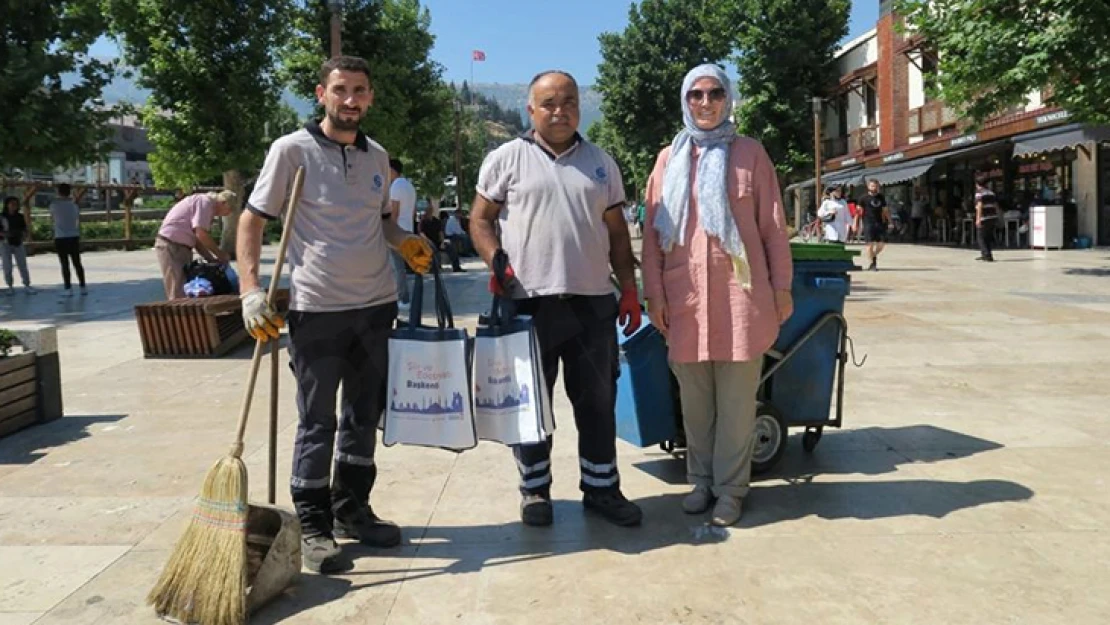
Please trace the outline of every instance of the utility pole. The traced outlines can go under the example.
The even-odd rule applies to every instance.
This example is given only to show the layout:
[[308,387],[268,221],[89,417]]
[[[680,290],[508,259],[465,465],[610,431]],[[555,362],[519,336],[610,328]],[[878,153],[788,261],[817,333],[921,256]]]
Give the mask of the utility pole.
[[462,209],[463,200],[462,195],[463,186],[462,173],[461,146],[461,104],[457,97],[454,99],[455,121],[455,178],[456,200],[456,208]]
[[342,46],[341,41],[342,21],[341,14],[343,7],[343,0],[328,0],[328,6],[331,12],[330,31],[330,40],[331,52],[330,56],[333,58],[341,55]]
[[[821,136],[822,138],[821,119],[822,106],[823,100],[819,97],[812,97],[812,104],[814,123],[814,128],[815,180],[815,189],[814,196],[815,206],[819,206],[821,194],[823,193],[823,186],[821,180],[822,163],[821,160]],[[796,204],[796,227],[800,230],[802,226],[802,210],[800,204]]]

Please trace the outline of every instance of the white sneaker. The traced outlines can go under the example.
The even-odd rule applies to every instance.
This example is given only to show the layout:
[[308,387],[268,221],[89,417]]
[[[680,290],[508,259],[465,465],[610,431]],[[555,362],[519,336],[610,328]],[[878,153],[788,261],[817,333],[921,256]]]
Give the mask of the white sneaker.
[[411,308],[411,304],[398,301],[398,308],[399,312],[408,312]]
[[704,486],[696,486],[693,491],[686,496],[683,500],[682,505],[683,510],[688,514],[699,514],[705,512],[710,506],[713,500],[713,496],[709,488]]

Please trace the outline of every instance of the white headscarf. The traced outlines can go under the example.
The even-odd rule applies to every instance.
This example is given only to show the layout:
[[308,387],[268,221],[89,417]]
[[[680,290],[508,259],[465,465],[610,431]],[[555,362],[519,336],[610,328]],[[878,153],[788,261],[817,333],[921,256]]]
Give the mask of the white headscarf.
[[[688,221],[692,146],[697,145],[701,150],[697,172],[697,188],[693,191],[697,197],[700,225],[708,235],[716,238],[732,259],[734,272],[742,288],[749,289],[751,285],[751,274],[739,230],[732,213],[728,193],[728,160],[731,141],[737,136],[735,125],[728,119],[734,103],[730,80],[722,69],[712,64],[703,64],[691,70],[684,79],[680,96],[683,112],[684,129],[674,138],[664,176],[661,201],[653,225],[657,231],[663,252],[668,252],[685,241],[686,226]],[[695,82],[702,78],[714,78],[726,92],[723,120],[712,130],[699,129],[685,96]]]

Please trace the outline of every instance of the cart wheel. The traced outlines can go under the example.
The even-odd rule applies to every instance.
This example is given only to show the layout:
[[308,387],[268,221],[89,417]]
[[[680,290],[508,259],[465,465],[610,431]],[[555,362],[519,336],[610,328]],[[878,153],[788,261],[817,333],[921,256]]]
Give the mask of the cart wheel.
[[803,448],[805,451],[810,453],[814,451],[822,436],[823,432],[823,427],[812,427],[807,429],[803,436],[802,441]]
[[760,474],[770,470],[780,459],[784,452],[787,435],[787,427],[784,418],[777,408],[768,403],[761,402],[757,403],[757,412],[754,431],[755,440],[753,449],[752,468],[753,473]]

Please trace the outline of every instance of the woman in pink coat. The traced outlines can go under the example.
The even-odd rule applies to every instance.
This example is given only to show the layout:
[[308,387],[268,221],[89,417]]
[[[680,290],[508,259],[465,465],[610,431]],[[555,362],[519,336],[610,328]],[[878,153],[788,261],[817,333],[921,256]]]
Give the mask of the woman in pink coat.
[[648,184],[643,251],[644,289],[651,321],[668,339],[670,364],[679,382],[686,435],[688,481],[695,487],[682,503],[686,513],[699,514],[713,506],[712,523],[723,527],[735,524],[741,517],[742,501],[749,491],[757,392],[764,353],[776,342],[780,325],[792,314],[791,284],[793,269],[780,190],[773,165],[760,142],[738,135],[729,115],[734,104],[730,82],[722,69],[708,63],[690,70],[683,82],[681,94],[685,127],[659,155]]

